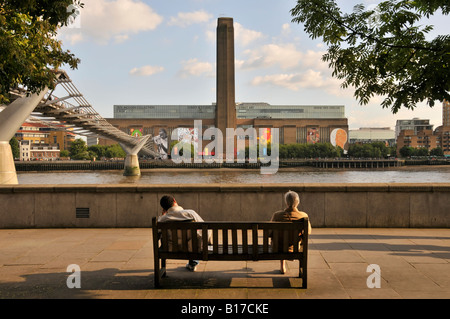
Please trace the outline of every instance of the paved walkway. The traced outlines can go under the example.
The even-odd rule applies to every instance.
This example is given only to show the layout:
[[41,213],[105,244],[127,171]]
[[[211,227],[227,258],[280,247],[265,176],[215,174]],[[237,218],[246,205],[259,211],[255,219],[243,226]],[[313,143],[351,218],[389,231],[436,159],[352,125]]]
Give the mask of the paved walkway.
[[[310,239],[308,289],[298,289],[300,282],[298,278],[297,262],[288,262],[288,274],[279,274],[279,261],[241,262],[202,262],[195,273],[187,271],[183,261],[168,260],[168,277],[162,280],[163,289],[153,289],[153,265],[151,229],[1,229],[0,234],[0,298],[102,298],[165,299],[169,298],[184,299],[296,299],[319,298],[345,299],[352,298],[450,298],[450,229],[314,229]],[[81,272],[81,288],[67,288],[68,275],[67,267],[72,264],[79,265]],[[367,288],[369,273],[366,268],[371,264],[379,265],[381,271],[380,288]],[[375,285],[375,279],[368,282]]]

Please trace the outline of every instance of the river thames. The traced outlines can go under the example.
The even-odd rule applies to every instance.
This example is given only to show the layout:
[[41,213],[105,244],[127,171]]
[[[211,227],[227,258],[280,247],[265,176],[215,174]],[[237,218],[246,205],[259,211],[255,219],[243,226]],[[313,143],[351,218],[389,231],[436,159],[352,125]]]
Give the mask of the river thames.
[[270,175],[262,175],[260,170],[248,169],[149,169],[141,170],[141,177],[125,177],[120,170],[107,171],[33,172],[17,172],[19,184],[190,184],[211,183],[220,184],[235,183],[240,184],[257,183],[450,183],[450,165],[448,166],[437,166],[404,167],[396,168],[367,170],[369,169],[332,169],[298,168],[280,169],[277,173]]

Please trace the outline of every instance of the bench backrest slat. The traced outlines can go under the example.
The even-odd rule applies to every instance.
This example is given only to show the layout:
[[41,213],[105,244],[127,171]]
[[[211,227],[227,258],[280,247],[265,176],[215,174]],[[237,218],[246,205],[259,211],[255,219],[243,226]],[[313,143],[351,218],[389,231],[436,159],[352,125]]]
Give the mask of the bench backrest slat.
[[184,229],[182,231],[182,250],[184,251],[188,251],[188,230]]
[[232,231],[232,250],[233,254],[238,254],[238,241],[237,228],[235,227],[233,227],[231,231]]
[[208,254],[208,228],[206,224],[202,224],[202,247],[205,247],[205,249],[203,249],[203,260],[207,260]]
[[218,254],[219,250],[219,237],[218,230],[219,229],[215,228],[213,230],[213,252],[214,254]]
[[172,251],[179,251],[178,244],[178,232],[175,228],[171,230],[172,240]]
[[256,260],[257,260],[258,252],[258,226],[257,224],[253,224],[252,227],[252,243],[253,259]]
[[228,254],[228,228],[224,228],[223,230],[222,228],[222,240],[223,254]]
[[248,229],[243,229],[242,232],[242,253],[244,254],[248,254],[249,250],[248,249]]
[[168,231],[167,229],[163,229],[162,232],[162,249],[166,251],[168,251],[169,250],[168,245],[169,244],[168,241]]
[[269,230],[266,228],[264,228],[263,231],[263,253],[268,253],[269,251]]
[[[190,230],[191,234],[191,235],[192,241],[192,250],[194,253],[198,253],[199,251],[199,245],[198,240],[197,231],[195,228],[194,230]],[[192,234],[196,234],[194,235],[192,235]]]

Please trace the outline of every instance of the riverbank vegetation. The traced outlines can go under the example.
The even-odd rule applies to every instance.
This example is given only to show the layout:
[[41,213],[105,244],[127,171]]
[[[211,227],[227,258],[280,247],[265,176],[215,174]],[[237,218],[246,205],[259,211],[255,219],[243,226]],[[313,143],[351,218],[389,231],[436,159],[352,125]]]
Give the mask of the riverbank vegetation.
[[344,152],[342,148],[338,147],[334,147],[331,143],[317,143],[313,144],[295,144],[279,145],[279,155],[280,159],[295,158],[331,158],[340,157],[344,156]]
[[71,143],[70,150],[63,155],[69,155],[71,159],[78,160],[93,160],[94,158],[99,159],[124,158],[126,157],[125,151],[121,148],[119,144],[109,145],[93,145],[88,147],[85,141],[81,139],[77,139]]

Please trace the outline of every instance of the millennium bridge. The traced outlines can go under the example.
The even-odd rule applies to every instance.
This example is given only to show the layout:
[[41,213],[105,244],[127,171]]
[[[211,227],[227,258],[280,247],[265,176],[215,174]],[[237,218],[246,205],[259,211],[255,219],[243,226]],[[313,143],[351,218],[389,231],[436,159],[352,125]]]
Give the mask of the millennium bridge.
[[[124,166],[124,174],[133,176],[140,175],[138,153],[153,158],[158,158],[159,154],[156,150],[150,134],[140,137],[133,137],[113,126],[100,116],[77,88],[65,71],[57,71],[56,83],[54,89],[45,88],[38,93],[31,94],[24,89],[19,88],[11,91],[11,103],[5,106],[0,113],[0,184],[18,184],[17,176],[13,156],[9,145],[9,141],[20,127],[26,120],[43,122],[47,125],[56,129],[63,129],[82,136],[88,136],[101,137],[118,142],[127,154]],[[61,96],[55,95],[56,88],[65,93]]]

